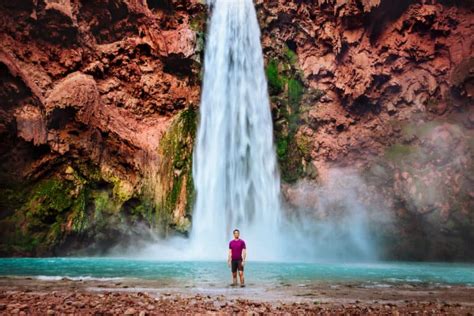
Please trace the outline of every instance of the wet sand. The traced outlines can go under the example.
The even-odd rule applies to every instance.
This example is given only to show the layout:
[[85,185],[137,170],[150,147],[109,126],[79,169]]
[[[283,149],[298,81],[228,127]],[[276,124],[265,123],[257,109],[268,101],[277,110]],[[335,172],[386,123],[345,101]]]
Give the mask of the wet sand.
[[279,284],[271,287],[265,287],[250,283],[245,288],[211,285],[204,287],[180,287],[163,281],[131,279],[109,280],[76,280],[64,279],[51,281],[25,277],[0,277],[0,315],[117,315],[198,314],[247,314],[251,315],[264,314],[316,314],[339,315],[369,315],[373,314],[392,315],[474,315],[474,287],[456,286],[435,286],[424,284],[395,284],[387,285],[348,283]]

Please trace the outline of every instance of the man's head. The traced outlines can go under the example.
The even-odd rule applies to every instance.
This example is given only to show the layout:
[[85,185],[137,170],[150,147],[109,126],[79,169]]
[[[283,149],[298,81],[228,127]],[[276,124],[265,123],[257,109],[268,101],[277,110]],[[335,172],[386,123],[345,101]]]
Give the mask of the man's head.
[[234,229],[233,234],[235,239],[238,239],[240,235],[240,233],[238,229]]

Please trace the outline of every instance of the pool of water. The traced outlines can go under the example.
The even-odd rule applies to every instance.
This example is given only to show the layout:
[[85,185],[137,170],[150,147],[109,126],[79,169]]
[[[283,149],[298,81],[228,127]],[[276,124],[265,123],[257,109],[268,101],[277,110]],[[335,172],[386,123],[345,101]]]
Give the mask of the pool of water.
[[[75,279],[93,279],[114,280],[124,278],[132,278],[152,280],[159,280],[174,286],[187,286],[191,284],[201,286],[211,286],[228,285],[230,278],[230,271],[225,262],[183,261],[179,262],[169,261],[140,260],[125,258],[99,258],[95,257],[79,258],[69,257],[65,258],[0,258],[0,276],[29,276],[49,280],[60,279],[64,277]],[[303,284],[315,282],[323,282],[400,283],[425,283],[443,285],[461,285],[474,286],[474,264],[385,262],[381,263],[288,263],[266,262],[248,262],[245,268],[247,281],[264,285],[281,284]]]

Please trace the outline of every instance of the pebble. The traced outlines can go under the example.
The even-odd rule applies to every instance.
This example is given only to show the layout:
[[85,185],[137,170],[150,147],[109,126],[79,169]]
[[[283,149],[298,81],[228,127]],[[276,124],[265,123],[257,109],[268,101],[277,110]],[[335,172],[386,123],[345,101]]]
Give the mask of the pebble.
[[156,307],[151,304],[147,305],[146,308],[147,310],[151,310],[156,309],[154,308]]
[[136,311],[135,309],[130,307],[131,308],[129,308],[125,311],[124,315],[133,315],[137,312]]
[[[343,315],[368,314],[380,314],[396,316],[403,314],[409,314],[413,315],[427,313],[436,315],[444,313],[456,315],[472,313],[473,309],[466,305],[442,300],[436,302],[408,300],[404,303],[401,299],[395,303],[382,299],[367,304],[353,298],[350,302],[332,302],[323,303],[291,302],[274,304],[263,301],[254,301],[250,299],[242,298],[233,299],[220,296],[200,295],[185,297],[172,293],[159,299],[145,292],[127,293],[119,292],[102,292],[102,294],[85,292],[75,293],[68,291],[57,291],[54,295],[50,292],[36,292],[26,294],[20,291],[0,296],[0,314],[17,315],[66,315],[70,314],[107,315],[111,314],[143,316],[151,314],[212,314],[216,315],[236,313],[242,313],[250,315],[273,314],[339,314]],[[321,304],[325,304],[324,308]]]
[[78,302],[74,302],[73,305],[79,308],[84,308],[85,306],[85,304],[83,302],[79,301]]

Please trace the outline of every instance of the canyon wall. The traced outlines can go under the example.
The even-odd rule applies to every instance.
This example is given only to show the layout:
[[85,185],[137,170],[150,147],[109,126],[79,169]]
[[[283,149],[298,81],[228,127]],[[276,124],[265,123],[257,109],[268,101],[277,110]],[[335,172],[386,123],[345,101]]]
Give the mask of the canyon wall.
[[473,148],[474,112],[472,108],[474,93],[473,25],[474,19],[472,2],[440,1],[387,1],[379,0],[343,1],[319,0],[315,1],[257,1],[262,29],[262,41],[267,59],[267,73],[273,105],[277,151],[280,158],[286,198],[292,207],[317,210],[321,198],[310,192],[330,181],[334,175],[357,173],[358,181],[352,184],[374,220],[369,222],[374,235],[384,241],[385,257],[409,259],[457,259],[474,258],[474,252],[468,246],[474,241]]
[[150,231],[166,235],[170,231],[185,232],[189,227],[189,202],[192,198],[191,155],[199,101],[201,58],[206,7],[198,1],[81,1],[28,0],[0,4],[1,31],[0,68],[2,104],[0,110],[1,163],[0,182],[1,254],[36,255],[59,254],[88,247],[92,252],[106,248],[126,239]]
[[[24,0],[0,6],[0,91],[2,103],[0,109],[0,199],[1,255],[58,255],[72,253],[99,253],[120,242],[159,235],[186,234],[190,227],[193,197],[191,162],[199,101],[207,9],[202,1],[162,0],[100,0]],[[268,1],[256,0],[274,121],[275,141],[283,182],[283,194],[289,210],[300,210],[318,216],[318,197],[312,193],[334,175],[334,169],[358,174],[357,191],[364,203],[376,207],[369,212],[376,237],[386,244],[384,257],[408,259],[474,259],[474,252],[469,245],[474,242],[473,143],[474,114],[472,109],[474,64],[472,44],[473,8],[468,1],[408,1],[366,0]],[[391,218],[382,225],[376,220],[380,212]]]

